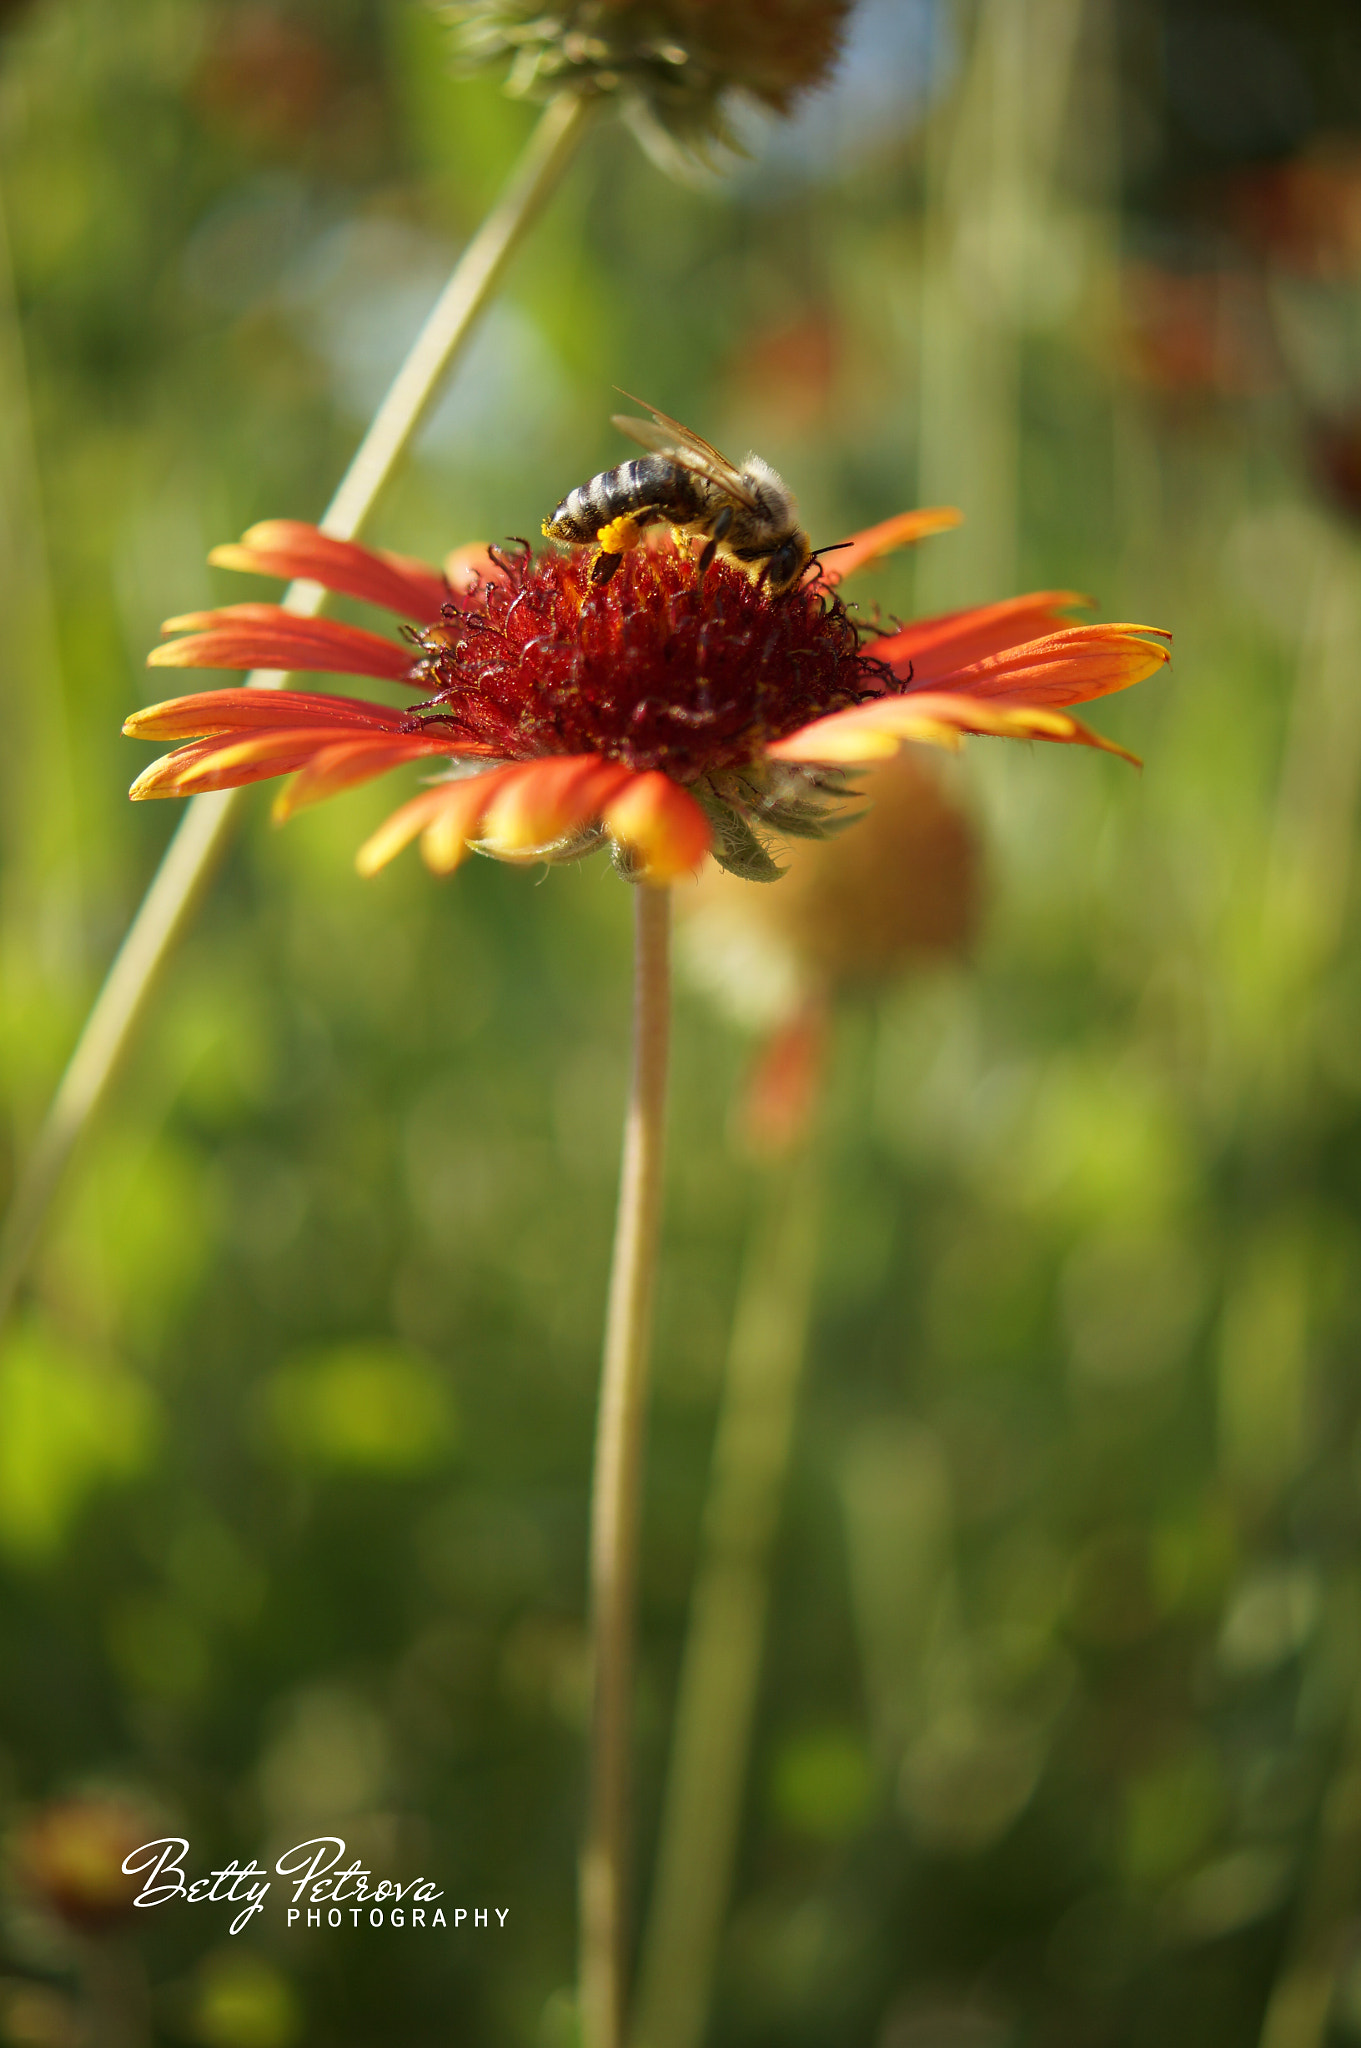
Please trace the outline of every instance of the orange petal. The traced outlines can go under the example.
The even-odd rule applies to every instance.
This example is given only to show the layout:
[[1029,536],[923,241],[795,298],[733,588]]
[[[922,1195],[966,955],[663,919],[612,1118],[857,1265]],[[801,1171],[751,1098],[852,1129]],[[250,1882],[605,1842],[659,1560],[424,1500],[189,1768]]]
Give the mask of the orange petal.
[[505,571],[495,560],[486,544],[471,542],[453,550],[445,557],[444,571],[449,587],[456,597],[468,597],[480,586],[490,582],[505,582]]
[[1168,647],[1141,635],[1162,633],[1160,629],[1119,623],[1070,627],[978,661],[943,678],[953,693],[991,701],[1016,699],[1026,704],[1063,705],[1082,703],[1124,689],[1150,676],[1171,659]]
[[195,693],[151,705],[129,716],[122,729],[130,737],[150,739],[178,739],[260,728],[351,725],[359,730],[401,731],[409,715],[395,707],[318,692],[264,691],[250,687]]
[[868,642],[865,651],[892,667],[899,676],[921,685],[934,684],[961,667],[1066,626],[1065,610],[1090,604],[1092,600],[1070,590],[1031,593],[1001,602],[914,621],[897,632]]
[[621,764],[606,761],[596,754],[539,760],[516,769],[501,786],[482,820],[478,842],[485,850],[503,857],[528,856],[555,843],[600,817],[603,808],[631,777],[632,771]]
[[402,617],[424,624],[437,620],[450,593],[441,575],[421,561],[330,537],[308,523],[286,520],[268,520],[251,527],[240,542],[215,548],[207,559],[217,566],[291,580],[299,577],[389,609]]
[[889,697],[817,720],[767,749],[771,758],[829,765],[858,765],[892,757],[905,739],[958,748],[963,730],[997,732],[998,719],[983,710],[973,717],[974,707],[965,700],[949,699],[923,692],[920,697]]
[[328,745],[314,756],[280,792],[273,806],[274,821],[281,824],[297,812],[406,763],[463,751],[439,733],[428,736],[375,735]]
[[188,616],[204,629],[154,649],[148,657],[148,666],[203,668],[299,670],[367,675],[409,682],[416,657],[412,650],[365,629],[325,619],[300,619],[278,607],[248,605]]
[[955,693],[913,692],[900,696],[885,697],[817,721],[767,749],[772,758],[822,765],[854,766],[889,757],[905,740],[957,748],[966,734],[1042,740],[1091,746],[1138,764],[1137,757],[1072,718],[1042,705],[985,702]]
[[299,615],[289,612],[275,602],[251,601],[185,613],[164,619],[160,626],[161,633],[187,632],[216,626],[223,623],[254,622],[272,626],[282,619],[299,620]]
[[663,773],[655,771],[633,775],[603,811],[603,822],[610,835],[634,856],[642,880],[662,886],[693,872],[709,850],[712,836],[709,822],[694,797]]
[[957,526],[962,522],[963,513],[952,506],[920,509],[897,515],[853,537],[849,545],[839,548],[819,565],[819,580],[826,588],[834,588],[847,577],[874,560],[896,549]]
[[440,876],[452,873],[470,851],[469,842],[479,834],[482,819],[490,801],[512,770],[506,769],[474,777],[448,785],[444,792],[444,800],[422,832],[421,854],[428,869]]
[[373,876],[418,836],[424,835],[422,851],[428,865],[437,873],[450,873],[466,855],[468,839],[497,789],[511,770],[501,767],[467,779],[442,783],[425,790],[396,810],[360,848],[355,861],[361,875]]
[[359,849],[356,858],[356,866],[361,875],[368,877],[378,872],[419,835],[431,821],[445,800],[445,785],[423,791],[393,812]]
[[200,739],[153,762],[135,781],[129,793],[134,800],[168,796],[182,796],[243,785],[299,769],[329,742],[334,744],[353,738],[349,729],[307,729],[261,731],[242,739],[233,734]]

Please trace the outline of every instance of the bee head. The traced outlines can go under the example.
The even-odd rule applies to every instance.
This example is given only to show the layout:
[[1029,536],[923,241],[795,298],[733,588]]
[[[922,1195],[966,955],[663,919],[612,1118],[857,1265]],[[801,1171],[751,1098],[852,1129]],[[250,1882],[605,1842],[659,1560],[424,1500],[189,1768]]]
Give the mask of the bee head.
[[768,558],[763,574],[763,579],[771,593],[782,592],[796,583],[811,558],[810,544],[802,531],[795,529],[784,536]]

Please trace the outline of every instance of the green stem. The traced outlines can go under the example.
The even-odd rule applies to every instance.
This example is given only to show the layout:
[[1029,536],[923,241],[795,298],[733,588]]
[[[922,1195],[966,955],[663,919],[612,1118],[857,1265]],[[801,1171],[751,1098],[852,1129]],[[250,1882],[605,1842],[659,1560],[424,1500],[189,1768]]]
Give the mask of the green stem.
[[591,1517],[590,1600],[593,1675],[588,1812],[581,1861],[580,2007],[583,2048],[622,2048],[624,2034],[624,1962],[631,1820],[632,1705],[636,1586],[643,1433],[660,1223],[670,1004],[669,955],[670,891],[639,885],[635,890],[634,1043],[598,1412]]
[[[158,978],[224,849],[244,791],[200,795],[191,801],[96,998],[14,1193],[0,1236],[0,1323],[3,1327],[78,1139],[96,1112],[146,1009]],[[589,116],[583,100],[567,92],[547,106],[498,204],[467,247],[375,416],[320,524],[334,538],[357,537],[503,275],[506,266],[572,156]],[[284,607],[300,617],[317,615],[327,594],[315,583],[295,580],[284,597]],[[246,680],[253,687],[280,687],[288,680],[282,671],[254,671]]]
[[702,1545],[682,1662],[654,1885],[645,1936],[633,2048],[700,2048],[707,2034],[713,1983],[728,1906],[762,1659],[769,1595],[769,1562],[786,1477],[811,1304],[819,1201],[813,1157],[807,1152],[766,1175],[762,1209],[745,1263],[734,1320],[702,1528]]

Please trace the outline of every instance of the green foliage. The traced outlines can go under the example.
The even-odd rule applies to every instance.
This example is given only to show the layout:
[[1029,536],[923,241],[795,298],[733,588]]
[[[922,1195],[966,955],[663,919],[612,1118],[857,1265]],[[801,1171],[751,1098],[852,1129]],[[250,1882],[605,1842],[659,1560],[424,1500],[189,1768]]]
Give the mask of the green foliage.
[[[1357,1875],[1360,968],[1354,913],[1361,572],[1354,529],[1309,481],[1315,400],[1282,366],[1357,290],[1229,252],[1253,319],[1280,318],[1269,388],[1159,383],[1129,339],[1127,252],[1147,231],[1110,165],[1110,51],[1095,31],[1072,41],[1070,90],[966,41],[926,123],[920,94],[719,189],[683,193],[602,128],[515,267],[495,324],[385,506],[373,539],[432,558],[468,538],[523,532],[617,447],[607,424],[618,383],[785,472],[820,543],[920,500],[962,499],[969,523],[848,587],[866,614],[949,608],[1030,588],[1093,588],[1105,615],[1173,626],[1174,672],[1090,714],[1148,765],[981,742],[941,769],[986,836],[992,909],[974,962],[858,1001],[840,1020],[818,1157],[826,1198],[804,1411],[772,1593],[771,1638],[713,2041],[727,2048],[924,2048],[937,2041],[1241,2048],[1298,1956],[1335,1955],[1335,2038],[1361,2032],[1361,1978],[1347,1960]],[[168,979],[40,1257],[24,1319],[0,1346],[0,1791],[8,1812],[95,1778],[141,1787],[209,1866],[327,1831],[394,1876],[429,1870],[453,1900],[509,1908],[506,1935],[428,1942],[257,1927],[227,1944],[215,1908],[136,1916],[157,2044],[558,2044],[571,2036],[586,1486],[626,1048],[629,894],[600,860],[541,878],[476,861],[440,887],[408,859],[362,884],[351,855],[400,787],[364,789],[275,833],[259,800]],[[267,592],[204,566],[206,550],[262,515],[316,516],[448,263],[516,151],[526,110],[437,71],[438,30],[398,0],[35,0],[0,29],[0,616],[0,1071],[9,1158],[24,1154],[84,1009],[175,820],[122,794],[145,756],[117,733],[164,615]],[[644,1553],[640,1833],[650,1845],[737,1268],[761,1195],[724,1135],[747,1047],[683,988]],[[4,1929],[0,2026],[74,2026],[75,1957],[18,1915]],[[1140,36],[1120,52],[1130,148],[1152,134]],[[1069,20],[1026,4],[979,20]]]
[[395,1345],[349,1345],[282,1366],[263,1390],[263,1408],[269,1439],[285,1456],[304,1465],[400,1474],[443,1462],[454,1431],[447,1391],[430,1362]]
[[143,1382],[116,1362],[80,1352],[35,1321],[12,1332],[0,1354],[0,1548],[20,1562],[38,1562],[56,1555],[89,1497],[111,1482],[125,1482],[145,1471],[154,1458],[159,1433],[156,1402]]
[[860,1832],[873,1805],[874,1785],[873,1769],[860,1738],[845,1730],[827,1729],[788,1738],[776,1752],[772,1772],[771,1803],[778,1818],[790,1829],[823,1842],[851,1839]]

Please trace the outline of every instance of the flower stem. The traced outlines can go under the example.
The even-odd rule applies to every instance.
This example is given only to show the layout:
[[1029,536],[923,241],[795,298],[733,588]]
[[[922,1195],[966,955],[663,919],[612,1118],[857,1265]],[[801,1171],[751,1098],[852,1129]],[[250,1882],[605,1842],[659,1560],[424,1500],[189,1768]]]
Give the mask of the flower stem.
[[644,1942],[633,2048],[701,2048],[708,2032],[711,1995],[732,1882],[766,1628],[770,1559],[785,1485],[812,1298],[820,1191],[811,1146],[763,1175],[761,1209],[744,1265],[733,1325],[676,1708],[655,1876]]
[[[3,1327],[76,1143],[103,1100],[118,1062],[138,1027],[159,975],[227,844],[229,829],[246,792],[237,790],[194,797],[160,864],[96,998],[16,1188],[0,1234],[0,1323]],[[577,94],[563,93],[547,106],[498,203],[466,248],[381,405],[321,521],[322,530],[339,539],[358,536],[481,314],[491,299],[509,261],[572,156],[590,115]],[[316,616],[326,597],[319,585],[299,580],[288,586],[283,606],[298,616]],[[246,680],[253,687],[281,687],[288,679],[282,671],[254,671]]]
[[583,2048],[622,2048],[624,2033],[624,1960],[631,1810],[631,1757],[634,1626],[643,1431],[660,1218],[670,1003],[669,960],[670,890],[635,887],[634,1043],[598,1410],[591,1517],[590,1598],[593,1673],[588,1813],[581,1862],[580,2010]]

